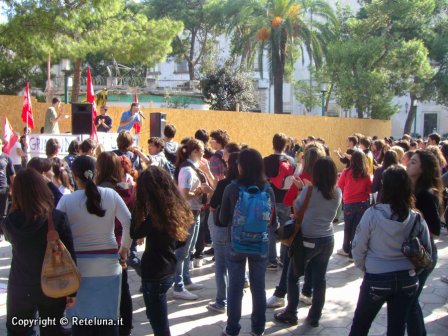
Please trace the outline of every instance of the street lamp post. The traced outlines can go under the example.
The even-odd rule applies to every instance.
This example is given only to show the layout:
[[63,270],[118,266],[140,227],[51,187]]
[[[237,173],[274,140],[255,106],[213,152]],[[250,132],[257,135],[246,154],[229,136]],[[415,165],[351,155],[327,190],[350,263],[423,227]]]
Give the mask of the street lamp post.
[[327,84],[326,82],[322,82],[321,85],[322,101],[322,116],[325,116],[325,95],[327,91]]
[[68,102],[68,74],[70,71],[70,60],[68,59],[62,59],[61,62],[61,70],[64,74],[64,100],[67,105]]
[[417,116],[417,112],[418,100],[416,99],[415,98],[413,102],[414,116],[414,132],[413,136],[416,137],[416,132]]

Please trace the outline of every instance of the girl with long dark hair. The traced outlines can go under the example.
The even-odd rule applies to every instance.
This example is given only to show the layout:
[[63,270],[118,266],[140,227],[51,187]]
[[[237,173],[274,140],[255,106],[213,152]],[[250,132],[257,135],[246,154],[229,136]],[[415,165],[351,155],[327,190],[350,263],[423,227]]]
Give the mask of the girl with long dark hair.
[[343,193],[344,215],[344,232],[343,247],[337,251],[337,254],[351,258],[352,242],[358,224],[364,213],[370,205],[369,201],[371,189],[371,181],[367,167],[367,159],[365,155],[362,151],[357,150],[352,153],[349,167],[343,170],[339,179],[338,184]]
[[[122,198],[113,189],[97,187],[94,182],[95,170],[95,159],[84,155],[74,159],[72,167],[74,177],[78,190],[69,195],[64,195],[58,203],[57,209],[66,212],[73,234],[74,245],[78,261],[78,266],[82,277],[81,286],[78,292],[77,301],[73,308],[67,311],[67,315],[81,318],[98,318],[109,319],[117,321],[119,316],[119,309],[122,267],[126,260],[127,254],[131,241],[129,232],[131,215]],[[72,331],[74,336],[118,335],[118,322],[116,326],[85,326],[73,325]],[[115,222],[115,217],[121,222],[123,229],[121,246],[119,249],[114,234]]]
[[412,303],[408,316],[407,323],[407,332],[409,336],[417,336],[426,335],[426,331],[424,323],[423,314],[419,302],[419,296],[429,275],[433,270],[437,263],[438,257],[437,248],[434,242],[434,236],[439,236],[441,228],[440,216],[443,214],[442,201],[442,193],[443,189],[440,174],[440,167],[437,159],[429,150],[417,150],[408,164],[407,168],[407,172],[412,182],[413,191],[416,201],[416,207],[422,214],[429,228],[432,254],[433,263],[431,268],[421,271],[418,276],[420,285]]
[[168,172],[156,166],[151,166],[139,176],[137,182],[136,205],[132,220],[131,235],[133,239],[146,238],[145,250],[141,259],[143,295],[146,307],[146,313],[154,332],[154,336],[170,336],[168,318],[166,292],[172,285],[174,281],[174,274],[176,267],[176,258],[175,251],[180,242],[184,242],[188,239],[190,226],[193,222],[193,216],[189,206],[182,196]]
[[[326,153],[324,147],[318,143],[309,143],[305,148],[302,160],[303,167],[302,171],[298,177],[294,179],[294,183],[290,188],[283,199],[283,203],[292,209],[295,201],[305,185],[313,182],[312,176],[315,163],[320,158],[325,157]],[[285,298],[287,290],[288,266],[290,262],[290,259],[286,250],[285,254],[281,276],[278,284],[273,295],[267,300],[267,308],[274,308],[283,307],[285,304]],[[311,305],[312,288],[311,287],[311,275],[309,271],[305,269],[304,284],[299,299],[303,304]],[[281,249],[287,249],[286,245],[281,245]]]
[[[252,295],[252,312],[251,323],[252,335],[262,335],[264,332],[266,319],[265,315],[266,307],[265,278],[267,259],[267,241],[266,244],[266,254],[245,254],[232,251],[231,243],[227,244],[226,249],[226,258],[229,274],[227,321],[227,325],[222,335],[238,335],[241,328],[239,323],[241,316],[241,310],[245,273],[245,266],[247,260],[249,265],[249,272],[250,288]],[[263,160],[261,154],[254,149],[247,148],[241,151],[238,157],[238,163],[239,177],[236,183],[229,184],[225,189],[222,201],[219,219],[221,223],[227,227],[232,226],[235,207],[240,195],[240,187],[248,187],[255,186],[267,192],[272,206],[272,213],[270,225],[276,227],[277,225],[277,217],[274,206],[275,202],[274,192],[267,181],[264,174]]]
[[72,235],[66,215],[62,212],[54,209],[54,203],[53,196],[42,176],[34,169],[28,168],[20,171],[16,176],[12,188],[12,210],[3,223],[2,227],[6,240],[12,244],[12,258],[8,284],[7,299],[7,317],[6,326],[8,335],[28,335],[32,333],[32,326],[26,327],[14,322],[14,318],[21,320],[34,319],[37,310],[41,319],[51,319],[56,321],[56,325],[49,325],[41,329],[41,335],[63,335],[63,330],[59,323],[64,313],[65,308],[71,308],[75,302],[76,292],[71,297],[55,299],[45,296],[41,289],[41,272],[47,244],[48,216],[52,214],[53,222],[61,240],[76,261]]
[[176,250],[177,265],[175,275],[173,297],[177,299],[190,300],[196,300],[199,296],[189,291],[202,289],[202,284],[196,284],[191,281],[189,270],[190,255],[195,247],[199,231],[200,221],[200,212],[207,199],[207,195],[213,191],[209,185],[205,176],[200,169],[199,165],[204,153],[204,146],[202,142],[192,138],[179,148],[176,166],[175,178],[178,182],[178,187],[182,195],[189,204],[193,213],[194,219],[193,225],[189,228],[189,235],[186,244],[182,247]]
[[[116,191],[122,198],[129,210],[133,209],[134,203],[134,192],[133,183],[126,183],[126,174],[122,166],[122,159],[130,160],[124,156],[118,157],[114,152],[103,152],[97,157],[96,168],[96,175],[95,182],[99,187],[110,188]],[[119,332],[120,336],[126,336],[131,334],[133,328],[132,317],[133,308],[131,295],[128,282],[128,275],[127,268],[123,264],[122,272],[121,287],[120,316],[123,322],[119,328]],[[116,217],[114,233],[119,248],[120,249],[123,230],[121,222]],[[131,165],[129,160],[130,168]]]
[[[336,186],[337,178],[337,172],[336,165],[330,157],[322,157],[315,162],[312,173],[313,186],[304,186],[294,205],[294,210],[296,217],[304,203],[309,188],[313,188],[310,199],[301,224],[305,253],[306,271],[311,274],[310,280],[313,293],[311,306],[308,313],[307,321],[313,327],[318,327],[325,301],[326,285],[326,272],[329,260],[332,254],[334,245],[334,233],[332,223],[335,217],[342,198],[341,190]],[[293,259],[289,262],[288,275],[288,304],[284,311],[274,315],[276,320],[293,325],[298,324],[297,311],[299,301],[299,281],[300,275],[295,274],[294,267],[295,263]],[[293,258],[298,257],[293,254]]]
[[384,158],[382,166],[376,169],[373,179],[371,187],[371,190],[372,194],[377,193],[378,193],[376,199],[376,203],[381,203],[382,199],[383,192],[382,187],[382,176],[384,171],[390,166],[398,164],[398,157],[395,151],[389,150],[384,154]]
[[419,239],[428,251],[432,251],[428,229],[424,219],[414,208],[414,201],[411,181],[403,168],[394,164],[383,173],[383,199],[382,204],[378,204],[367,210],[361,220],[353,242],[353,256],[356,266],[365,272],[351,329],[350,336],[363,336],[368,334],[372,322],[383,305],[387,301],[387,335],[396,336],[404,335],[407,316],[419,287],[419,279],[414,266],[411,262],[401,251],[402,244],[409,236],[415,224]]

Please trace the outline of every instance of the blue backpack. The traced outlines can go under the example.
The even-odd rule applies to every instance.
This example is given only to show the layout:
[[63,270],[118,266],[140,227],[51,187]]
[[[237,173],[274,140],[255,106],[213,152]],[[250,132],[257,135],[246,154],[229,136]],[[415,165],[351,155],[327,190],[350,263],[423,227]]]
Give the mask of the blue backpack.
[[235,206],[231,231],[231,244],[232,252],[246,254],[267,255],[268,249],[268,228],[270,224],[272,212],[271,200],[267,191],[267,185],[261,190],[256,186],[245,187],[239,185],[239,198]]

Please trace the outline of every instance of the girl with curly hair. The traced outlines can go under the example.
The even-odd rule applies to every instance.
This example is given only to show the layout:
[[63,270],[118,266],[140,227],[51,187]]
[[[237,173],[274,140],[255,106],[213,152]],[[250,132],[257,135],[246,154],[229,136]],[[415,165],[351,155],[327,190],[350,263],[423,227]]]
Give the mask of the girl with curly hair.
[[152,327],[155,336],[165,336],[170,335],[168,319],[166,291],[172,286],[177,262],[175,251],[177,247],[187,240],[189,228],[193,222],[193,215],[188,204],[173,181],[169,173],[157,166],[151,166],[139,176],[137,181],[136,202],[131,225],[131,235],[132,239],[146,238],[146,243],[141,262],[143,295],[146,307],[146,313]]

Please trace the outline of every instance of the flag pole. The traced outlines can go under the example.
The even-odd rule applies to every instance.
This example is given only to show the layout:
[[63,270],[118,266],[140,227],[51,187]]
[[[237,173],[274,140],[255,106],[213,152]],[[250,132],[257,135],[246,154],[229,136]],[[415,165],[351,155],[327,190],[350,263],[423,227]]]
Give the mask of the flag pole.
[[50,103],[51,97],[51,62],[51,58],[50,54],[51,52],[49,50],[48,54],[47,71],[47,92],[47,103]]
[[[29,122],[29,113],[27,113],[26,116],[26,128],[25,133],[27,139],[28,132]],[[28,90],[28,98],[29,102],[31,100],[29,96],[30,95],[29,86],[29,81],[27,81],[27,83],[26,87]]]

